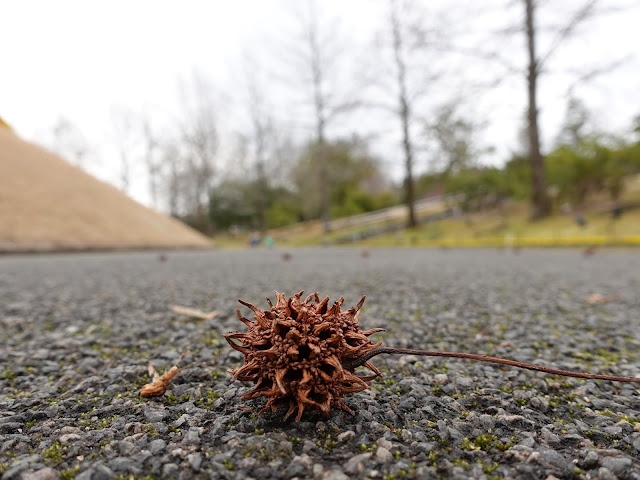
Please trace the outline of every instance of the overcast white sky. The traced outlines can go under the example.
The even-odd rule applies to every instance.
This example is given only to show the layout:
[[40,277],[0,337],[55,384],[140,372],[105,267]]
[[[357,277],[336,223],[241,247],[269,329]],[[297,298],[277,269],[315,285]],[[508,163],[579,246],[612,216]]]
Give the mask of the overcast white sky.
[[[187,0],[177,1],[121,0],[99,1],[73,0],[0,0],[0,116],[25,138],[47,146],[52,144],[52,127],[64,117],[80,129],[96,155],[87,169],[107,181],[117,183],[119,162],[114,153],[113,111],[125,109],[148,116],[162,125],[179,115],[178,82],[189,80],[195,71],[210,80],[219,94],[221,133],[230,135],[232,128],[225,129],[225,119],[238,115],[231,112],[238,107],[237,76],[247,52],[274,68],[284,55],[282,47],[292,27],[292,9],[303,0]],[[564,94],[574,77],[562,71],[586,69],[621,58],[628,58],[622,66],[575,91],[592,110],[599,127],[616,131],[628,126],[633,116],[640,114],[640,27],[640,1],[601,0],[602,6],[624,5],[625,14],[609,14],[588,23],[550,62],[551,75],[543,77],[539,99],[544,137],[548,146],[565,112]],[[481,92],[464,110],[489,122],[483,142],[497,147],[496,162],[515,146],[516,132],[525,107],[524,77],[513,75],[492,92]],[[360,52],[385,24],[389,2],[382,0],[322,0],[319,4],[325,18],[340,18],[340,28]],[[504,53],[518,66],[523,65],[522,40],[518,35],[501,39],[484,32],[475,39],[504,43]],[[494,0],[484,3],[512,5],[484,16],[487,25],[507,27],[521,8],[512,0]],[[565,21],[552,1],[541,2],[541,23],[560,25]],[[376,148],[389,164],[401,165],[400,158],[394,158],[393,135]],[[428,4],[455,4],[453,15],[462,18],[475,2],[424,1]],[[136,199],[148,203],[145,180],[139,177],[130,192]],[[270,102],[278,112],[290,112],[291,97],[279,105],[278,92]],[[566,12],[586,2],[582,0],[562,1]],[[358,124],[345,124],[341,133],[358,132]],[[394,130],[393,118],[387,118],[381,129]],[[475,75],[473,67],[460,71],[460,77]],[[446,89],[439,89],[434,95],[446,95]],[[490,71],[495,67],[485,63],[484,69]],[[541,50],[549,40],[541,38]],[[401,175],[401,169],[396,167],[394,175]],[[142,178],[142,170],[133,173]]]

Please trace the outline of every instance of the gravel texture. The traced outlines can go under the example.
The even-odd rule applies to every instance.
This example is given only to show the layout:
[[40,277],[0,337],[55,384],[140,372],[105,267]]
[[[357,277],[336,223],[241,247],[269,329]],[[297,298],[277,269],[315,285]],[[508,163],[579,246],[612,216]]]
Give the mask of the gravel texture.
[[[385,327],[388,332],[374,335],[390,346],[466,351],[569,369],[623,375],[640,375],[640,255],[633,251],[599,251],[587,258],[578,250],[524,250],[518,253],[492,250],[371,249],[318,249],[290,250],[286,261],[282,250],[168,252],[164,261],[157,252],[0,257],[0,479],[212,478],[219,479],[311,478],[328,480],[413,478],[640,479],[640,398],[638,385],[574,379],[462,360],[406,356],[381,356],[372,360],[385,375],[364,392],[344,397],[356,416],[335,409],[329,419],[307,411],[300,422],[282,421],[284,412],[255,415],[264,400],[240,401],[248,385],[232,383],[226,369],[241,364],[240,354],[227,346],[221,334],[246,328],[235,317],[239,297],[265,308],[275,289],[291,295],[301,289],[337,298],[344,295],[348,307],[367,295],[361,319],[362,328]],[[148,360],[162,373],[187,349],[191,350],[164,396],[147,400],[138,396],[142,385],[149,382]],[[221,313],[208,321],[171,313],[171,303]],[[591,304],[585,299],[593,293],[612,298],[607,303]]]

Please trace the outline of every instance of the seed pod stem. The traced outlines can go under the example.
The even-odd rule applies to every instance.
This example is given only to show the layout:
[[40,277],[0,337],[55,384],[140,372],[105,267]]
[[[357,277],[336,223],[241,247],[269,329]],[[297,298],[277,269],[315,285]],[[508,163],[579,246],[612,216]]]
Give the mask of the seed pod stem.
[[505,365],[525,369],[533,370],[551,374],[571,377],[632,383],[640,383],[640,377],[620,376],[616,376],[576,372],[557,369],[505,359],[483,355],[458,352],[434,351],[394,348],[388,347],[381,347],[365,353],[358,357],[344,361],[342,365],[347,370],[352,371],[374,357],[380,354],[401,354],[423,356],[434,356],[460,358]]

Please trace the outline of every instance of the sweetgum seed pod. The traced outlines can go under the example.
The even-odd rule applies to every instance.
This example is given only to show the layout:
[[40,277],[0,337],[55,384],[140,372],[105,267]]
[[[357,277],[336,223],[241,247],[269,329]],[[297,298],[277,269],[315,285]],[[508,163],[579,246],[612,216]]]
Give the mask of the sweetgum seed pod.
[[341,310],[343,297],[329,307],[329,298],[320,299],[317,293],[310,295],[302,302],[302,291],[287,300],[284,294],[276,292],[277,304],[264,311],[252,304],[239,300],[254,312],[253,322],[237,313],[238,317],[248,328],[247,332],[230,333],[225,335],[227,342],[244,355],[244,364],[238,369],[228,371],[233,374],[233,380],[247,381],[255,384],[253,390],[243,395],[242,399],[267,397],[267,404],[259,413],[287,408],[285,419],[297,411],[295,419],[299,421],[305,409],[318,411],[328,418],[332,406],[353,413],[342,401],[343,395],[367,389],[372,379],[381,373],[367,361],[365,365],[375,373],[369,377],[356,374],[355,368],[345,368],[349,363],[380,346],[382,342],[374,343],[367,337],[381,328],[361,332],[358,319],[365,297],[356,306],[346,311]]

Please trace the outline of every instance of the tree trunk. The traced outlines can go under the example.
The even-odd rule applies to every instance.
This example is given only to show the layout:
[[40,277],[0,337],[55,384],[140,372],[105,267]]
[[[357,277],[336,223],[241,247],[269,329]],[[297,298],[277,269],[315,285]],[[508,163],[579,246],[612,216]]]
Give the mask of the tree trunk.
[[258,220],[258,227],[262,236],[266,235],[267,231],[267,197],[268,191],[264,165],[264,161],[259,161],[257,168],[258,186],[257,184],[258,196],[257,200]]
[[407,226],[412,229],[417,224],[415,212],[415,201],[413,173],[413,155],[409,129],[409,119],[408,106],[404,102],[401,112],[403,135],[403,146],[405,158],[406,178],[405,192],[408,209],[408,217]]
[[325,95],[323,89],[323,69],[315,15],[314,4],[310,4],[312,9],[308,33],[307,32],[310,51],[310,57],[311,77],[313,90],[316,121],[316,133],[317,151],[320,168],[319,175],[321,202],[321,216],[323,223],[323,232],[327,234],[330,230],[330,210],[329,187],[328,160],[326,156],[325,139],[326,109]]
[[319,129],[318,138],[318,152],[320,163],[321,202],[322,212],[323,230],[325,234],[331,231],[330,201],[329,194],[329,186],[328,163],[324,133],[323,129]]
[[400,25],[396,10],[396,2],[392,0],[391,9],[391,22],[393,41],[393,50],[397,73],[399,111],[399,115],[402,125],[403,145],[406,175],[405,180],[405,188],[406,200],[408,208],[408,215],[407,224],[408,228],[414,228],[416,224],[413,171],[413,147],[410,134],[411,111],[410,109],[407,90],[406,67],[402,52],[402,34]]
[[526,10],[526,31],[529,63],[527,80],[528,84],[528,132],[530,148],[530,160],[532,176],[531,219],[536,220],[548,216],[551,212],[551,203],[547,192],[543,158],[540,151],[537,102],[536,98],[538,74],[538,63],[535,50],[534,0],[525,0]]
[[[256,205],[258,216],[258,227],[262,236],[266,235],[267,229],[267,199],[268,189],[265,164],[266,162],[266,138],[267,132],[259,113],[256,108],[252,113],[254,126],[256,169],[256,188],[257,192]],[[254,95],[254,105],[257,104],[256,95]]]
[[154,156],[158,145],[151,130],[151,126],[146,119],[143,124],[143,130],[146,141],[145,161],[147,169],[148,181],[149,190],[153,206],[156,210],[159,208],[158,197],[159,166]]

